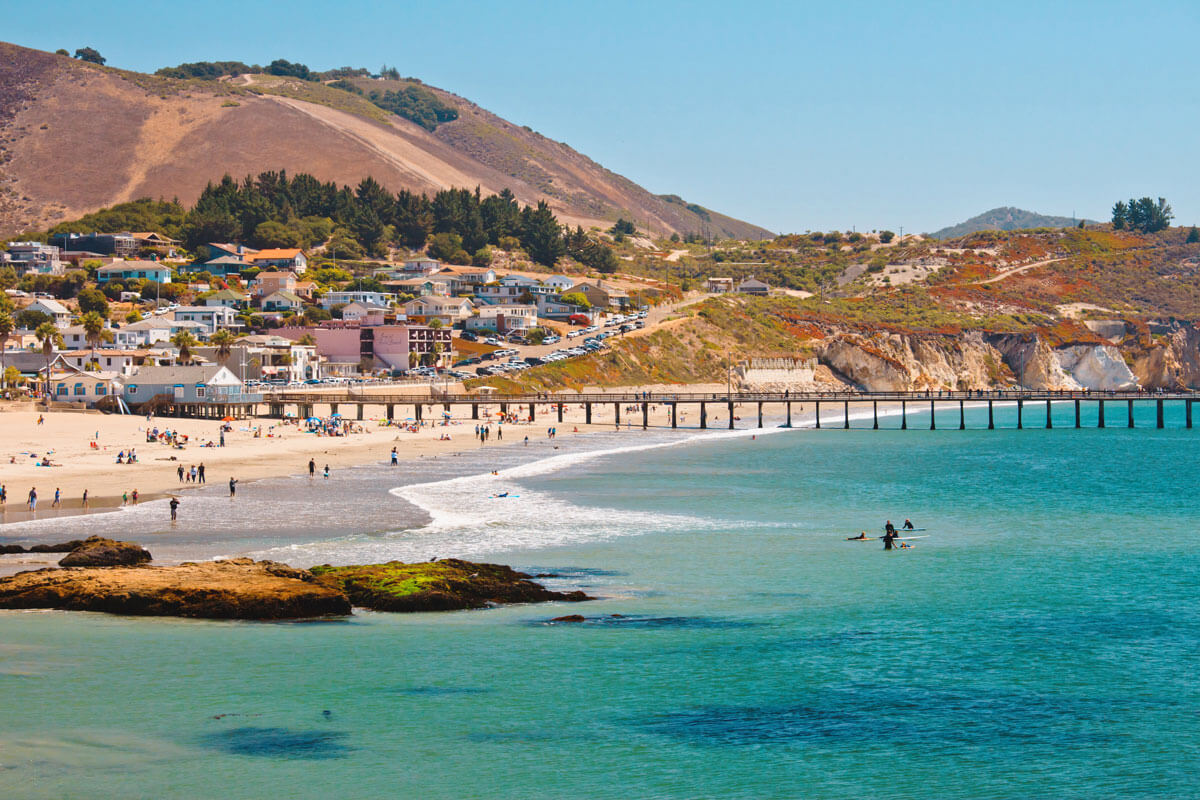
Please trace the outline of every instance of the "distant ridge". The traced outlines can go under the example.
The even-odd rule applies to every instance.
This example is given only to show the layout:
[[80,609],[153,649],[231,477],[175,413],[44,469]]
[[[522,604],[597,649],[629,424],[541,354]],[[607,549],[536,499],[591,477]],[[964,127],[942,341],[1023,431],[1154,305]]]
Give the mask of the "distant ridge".
[[[1036,228],[1060,228],[1078,225],[1080,219],[1076,218],[1045,215],[1013,207],[998,207],[985,212],[958,224],[941,229],[930,234],[932,238],[943,239],[955,238],[983,230],[1018,230]],[[1099,224],[1091,220],[1082,220],[1087,224]]]

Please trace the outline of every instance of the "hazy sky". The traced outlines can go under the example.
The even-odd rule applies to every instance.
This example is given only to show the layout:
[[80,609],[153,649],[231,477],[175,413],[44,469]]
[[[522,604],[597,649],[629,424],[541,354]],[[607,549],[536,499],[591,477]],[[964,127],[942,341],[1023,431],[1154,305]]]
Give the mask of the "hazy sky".
[[390,65],[567,144],[657,193],[671,193],[778,231],[888,228],[927,232],[999,205],[1106,219],[1116,198],[1166,195],[1181,223],[1200,221],[1200,186],[1193,163],[1200,126],[1200,2],[995,2],[716,2],[547,0],[543,2],[395,2],[291,0],[288,4],[217,0],[189,3],[0,0],[0,39],[43,49],[95,46],[113,66],[147,71],[185,61],[232,60],[263,64],[280,57],[317,67]]

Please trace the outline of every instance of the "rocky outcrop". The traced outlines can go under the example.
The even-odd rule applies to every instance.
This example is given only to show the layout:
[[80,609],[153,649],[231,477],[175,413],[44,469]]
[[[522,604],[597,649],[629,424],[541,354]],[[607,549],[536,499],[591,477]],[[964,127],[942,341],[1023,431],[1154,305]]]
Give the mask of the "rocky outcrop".
[[1066,388],[1085,388],[1095,390],[1135,390],[1139,382],[1125,362],[1120,350],[1112,346],[1090,345],[1077,345],[1056,349],[1055,355],[1062,370],[1069,375],[1075,386]]
[[350,614],[351,607],[346,595],[337,589],[315,581],[311,573],[268,561],[257,562],[246,558],[212,562],[186,563],[176,566],[91,567],[35,570],[0,579],[0,608],[15,609],[47,608],[135,615],[194,617],[220,619],[288,619]]
[[582,592],[561,593],[552,591],[530,580],[530,576],[502,565],[467,562],[456,559],[446,559],[434,562],[409,564],[397,561],[371,565],[334,567],[326,565],[311,568],[317,581],[326,586],[344,592],[354,605],[378,611],[406,612],[456,610],[488,607],[497,604],[561,601],[576,602],[592,599]]
[[84,541],[58,562],[60,566],[69,567],[133,566],[151,561],[152,557],[148,551],[133,543],[117,541],[97,536],[93,536]]
[[859,387],[873,391],[907,391],[931,389],[984,389],[1006,378],[1003,356],[978,332],[967,332],[960,336],[940,335],[923,336],[876,331],[871,333],[839,332],[824,339],[816,349],[821,362]]

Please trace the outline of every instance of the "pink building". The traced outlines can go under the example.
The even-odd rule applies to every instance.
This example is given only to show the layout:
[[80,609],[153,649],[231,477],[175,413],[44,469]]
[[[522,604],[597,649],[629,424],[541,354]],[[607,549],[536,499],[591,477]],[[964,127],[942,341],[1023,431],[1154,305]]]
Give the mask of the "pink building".
[[327,371],[333,374],[348,374],[361,372],[360,365],[369,358],[373,369],[406,370],[414,366],[412,354],[416,354],[418,364],[429,362],[436,352],[438,365],[448,364],[453,358],[450,328],[432,328],[422,325],[379,325],[351,326],[344,323],[334,326],[281,328],[273,332],[295,341],[308,334],[315,340],[317,353],[328,360]]

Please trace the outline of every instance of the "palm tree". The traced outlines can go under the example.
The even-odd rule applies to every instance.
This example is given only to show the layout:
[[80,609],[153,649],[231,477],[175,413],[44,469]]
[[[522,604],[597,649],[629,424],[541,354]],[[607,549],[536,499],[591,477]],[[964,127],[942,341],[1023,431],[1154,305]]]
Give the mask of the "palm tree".
[[180,330],[171,337],[170,342],[179,349],[179,361],[185,364],[189,363],[191,359],[191,355],[190,348],[196,346],[198,342],[194,336],[189,332],[185,330]]
[[216,354],[218,362],[223,362],[228,359],[231,354],[233,345],[237,338],[229,329],[221,329],[212,334],[209,340],[212,345],[216,348]]
[[46,398],[49,399],[51,395],[51,365],[55,346],[61,346],[63,342],[62,336],[54,322],[46,321],[39,325],[35,332],[35,336],[42,344],[42,351],[46,361]]
[[11,314],[6,311],[0,311],[0,387],[7,388],[6,380],[4,374],[6,369],[5,360],[5,354],[7,343],[12,333],[15,329],[15,322]]
[[297,340],[297,344],[305,346],[314,346],[316,342],[315,338],[309,333],[305,333],[301,338]]
[[91,348],[91,364],[96,362],[95,351],[105,334],[107,321],[99,312],[91,311],[83,315],[80,322],[87,340]]

